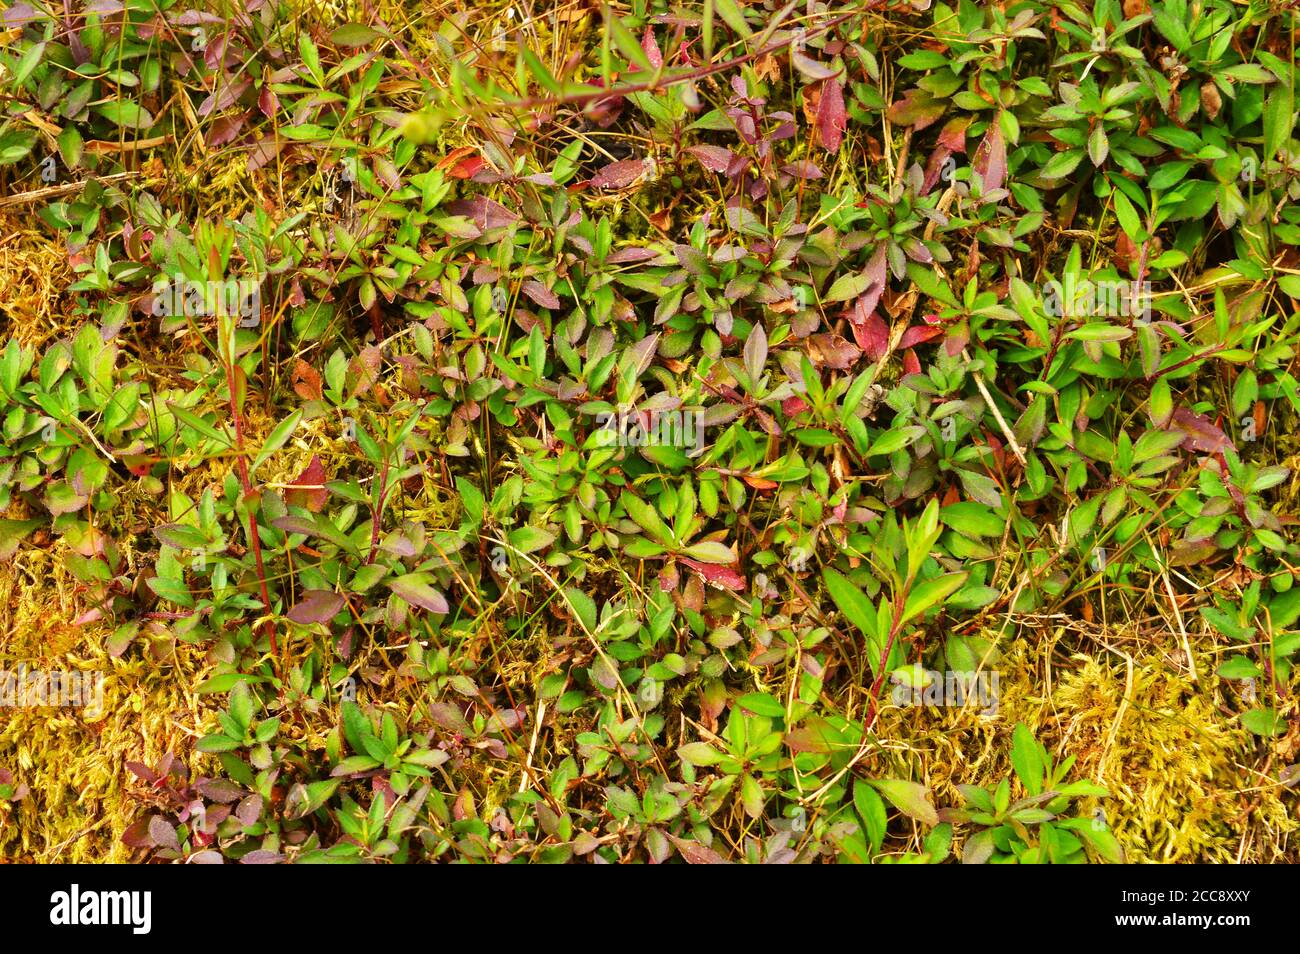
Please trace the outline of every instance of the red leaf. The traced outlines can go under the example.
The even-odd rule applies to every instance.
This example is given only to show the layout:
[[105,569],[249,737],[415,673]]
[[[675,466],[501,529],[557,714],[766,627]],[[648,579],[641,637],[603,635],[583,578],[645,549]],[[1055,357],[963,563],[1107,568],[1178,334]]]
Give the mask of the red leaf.
[[717,173],[725,173],[729,167],[734,155],[728,150],[720,146],[702,145],[691,146],[686,150],[696,158],[704,168]]
[[809,405],[796,395],[785,399],[782,403],[782,411],[788,417],[792,417],[809,409]]
[[663,62],[662,56],[655,40],[652,27],[647,26],[643,34],[641,41],[641,46],[652,66],[657,70],[662,66]]
[[923,325],[917,325],[908,327],[904,332],[898,346],[900,350],[909,348],[941,336],[944,329],[937,327],[930,327]]
[[870,360],[879,360],[886,353],[888,346],[889,328],[876,311],[872,311],[863,318],[861,309],[856,305],[849,320],[855,340]]
[[328,492],[323,485],[326,479],[325,470],[318,456],[314,455],[311,461],[301,474],[286,488],[285,500],[289,505],[305,507],[313,513],[319,513],[324,507],[328,498]]
[[265,85],[260,92],[258,99],[258,107],[265,117],[269,119],[273,119],[278,109],[278,98],[269,85]]
[[974,118],[970,116],[952,118],[946,123],[939,134],[938,141],[939,145],[944,147],[953,152],[965,152],[966,148],[965,142],[966,130]]
[[348,364],[345,380],[350,395],[361,396],[370,390],[379,379],[379,373],[382,362],[382,351],[377,345],[369,345],[362,349]]
[[684,557],[678,557],[679,561],[698,572],[706,581],[726,589],[741,592],[747,587],[744,577],[732,567],[718,564],[710,564]]
[[292,385],[294,392],[305,400],[320,400],[322,396],[322,379],[320,373],[304,360],[298,359],[295,364],[292,373]]
[[452,167],[449,173],[453,178],[462,179],[470,179],[486,166],[485,160],[477,156],[470,156],[459,161]]
[[847,119],[842,90],[837,79],[832,78],[822,81],[817,114],[817,124],[821,145],[831,152],[837,151],[847,124]]

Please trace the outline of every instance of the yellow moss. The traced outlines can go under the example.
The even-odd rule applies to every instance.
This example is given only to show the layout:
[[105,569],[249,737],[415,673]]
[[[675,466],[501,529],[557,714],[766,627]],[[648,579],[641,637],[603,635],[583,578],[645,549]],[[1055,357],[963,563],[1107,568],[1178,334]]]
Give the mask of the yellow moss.
[[957,784],[992,786],[1012,774],[1009,758],[1011,729],[1023,721],[1058,761],[1073,754],[1077,760],[1068,779],[1096,781],[1110,789],[1110,799],[1079,801],[1074,813],[1089,815],[1100,805],[1131,862],[1273,862],[1298,860],[1293,834],[1299,827],[1296,792],[1267,783],[1263,744],[1218,708],[1218,678],[1202,673],[1199,684],[1171,669],[1148,642],[1153,655],[1134,658],[1130,683],[1127,661],[1115,655],[1077,654],[1048,666],[1046,645],[1063,634],[1039,631],[1034,639],[1015,641],[998,663],[1000,696],[996,719],[981,719],[978,708],[886,708],[881,719],[881,738],[892,740],[888,757],[892,769],[926,781],[939,805],[962,805]]
[[0,812],[0,858],[13,861],[60,862],[126,862],[131,852],[120,840],[122,832],[148,808],[142,784],[124,767],[127,760],[155,764],[168,750],[187,760],[193,743],[212,719],[212,699],[193,694],[203,678],[203,652],[179,643],[161,664],[133,649],[117,660],[110,658],[103,645],[113,628],[104,622],[77,626],[72,621],[86,609],[76,597],[76,582],[64,574],[60,554],[24,547],[10,562],[0,565],[0,669],[54,672],[102,673],[102,701],[100,705],[6,709],[0,723],[0,765],[14,772],[15,782],[29,786],[28,797]]
[[30,226],[30,217],[0,211],[0,314],[8,317],[8,329],[20,342],[37,346],[62,332],[62,291],[73,279],[65,249]]

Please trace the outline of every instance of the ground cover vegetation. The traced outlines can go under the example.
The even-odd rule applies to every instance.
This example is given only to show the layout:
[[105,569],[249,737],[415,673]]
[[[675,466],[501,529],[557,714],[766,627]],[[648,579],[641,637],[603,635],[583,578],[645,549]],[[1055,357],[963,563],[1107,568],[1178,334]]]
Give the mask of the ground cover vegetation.
[[62,708],[10,699],[0,723],[0,851],[6,859],[219,862],[1061,863],[1135,861],[1296,861],[1300,746],[1295,347],[1300,327],[1300,143],[1296,137],[1295,13],[1285,3],[1188,0],[822,2],[645,0],[617,3],[94,0],[54,5],[27,0],[3,11],[0,39],[0,671],[99,673],[102,699]]

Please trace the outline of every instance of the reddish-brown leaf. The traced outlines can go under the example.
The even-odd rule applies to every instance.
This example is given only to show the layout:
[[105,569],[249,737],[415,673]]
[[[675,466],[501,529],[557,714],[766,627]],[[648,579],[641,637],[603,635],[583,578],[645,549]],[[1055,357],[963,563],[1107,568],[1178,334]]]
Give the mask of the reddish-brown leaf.
[[850,368],[857,362],[863,352],[860,348],[836,332],[812,334],[807,340],[809,348],[809,355],[814,366],[843,370]]
[[922,130],[935,122],[943,113],[947,106],[947,101],[933,96],[917,87],[906,92],[903,97],[891,105],[888,112],[889,121],[896,125],[913,126],[916,131]]
[[690,864],[729,864],[729,862],[713,849],[692,841],[670,834],[669,837],[677,848],[686,862]]
[[324,507],[328,498],[328,492],[325,488],[326,473],[319,456],[313,455],[311,462],[285,490],[285,500],[289,505],[304,507],[313,513],[319,513]]
[[1206,417],[1195,413],[1185,408],[1174,409],[1171,422],[1173,427],[1181,431],[1186,435],[1181,446],[1189,450],[1212,453],[1218,452],[1232,446],[1224,432]]
[[1001,188],[1005,182],[1007,169],[1007,159],[1005,142],[1000,123],[995,119],[990,125],[973,158],[972,168],[982,176],[985,192]]
[[879,359],[886,353],[888,346],[889,328],[876,311],[870,312],[865,318],[861,317],[861,309],[855,306],[850,318],[850,323],[855,341],[862,348],[868,359],[874,361]]
[[898,346],[900,350],[913,347],[918,344],[934,339],[943,335],[943,328],[921,325],[915,325],[907,328],[902,335]]
[[647,172],[648,168],[646,160],[640,159],[629,159],[613,162],[603,167],[590,179],[590,184],[593,188],[610,190],[628,188],[644,176]]
[[322,376],[312,366],[302,359],[297,359],[293,368],[291,378],[294,392],[305,400],[320,400],[322,396]]

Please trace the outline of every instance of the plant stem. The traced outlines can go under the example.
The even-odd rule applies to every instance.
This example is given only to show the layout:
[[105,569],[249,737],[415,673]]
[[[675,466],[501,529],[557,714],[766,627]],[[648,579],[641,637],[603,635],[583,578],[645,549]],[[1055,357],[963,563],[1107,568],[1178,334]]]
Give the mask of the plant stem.
[[[261,550],[257,520],[251,503],[252,491],[246,456],[243,451],[242,416],[236,391],[234,344],[232,328],[229,360],[225,363],[229,400],[235,434],[236,460],[242,495],[247,507],[249,543],[254,555],[261,596],[266,613],[270,616],[272,609]],[[278,657],[279,652],[274,621],[268,619],[270,645],[273,654]]]

